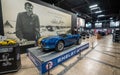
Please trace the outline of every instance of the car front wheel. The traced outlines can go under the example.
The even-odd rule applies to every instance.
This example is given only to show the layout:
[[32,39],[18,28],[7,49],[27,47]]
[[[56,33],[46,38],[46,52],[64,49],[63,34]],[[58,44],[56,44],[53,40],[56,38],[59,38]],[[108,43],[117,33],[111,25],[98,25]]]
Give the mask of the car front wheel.
[[58,44],[57,44],[55,49],[57,50],[55,51],[60,51],[58,52],[63,51],[64,47],[64,43],[61,41],[59,41]]

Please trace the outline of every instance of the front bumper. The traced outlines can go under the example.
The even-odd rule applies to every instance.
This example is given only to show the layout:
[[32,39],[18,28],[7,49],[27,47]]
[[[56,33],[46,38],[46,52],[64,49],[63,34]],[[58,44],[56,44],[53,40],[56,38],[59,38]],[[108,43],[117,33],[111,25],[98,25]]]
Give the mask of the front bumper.
[[44,50],[49,51],[47,50],[55,49],[55,45],[49,45],[43,44],[45,45],[41,44],[41,48]]

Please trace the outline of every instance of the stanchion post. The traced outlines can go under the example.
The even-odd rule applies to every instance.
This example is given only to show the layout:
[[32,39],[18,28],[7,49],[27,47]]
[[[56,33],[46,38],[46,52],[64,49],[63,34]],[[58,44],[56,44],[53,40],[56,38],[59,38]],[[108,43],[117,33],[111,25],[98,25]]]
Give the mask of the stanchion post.
[[80,51],[78,58],[77,56],[78,60],[81,58],[81,53]]
[[92,50],[94,47],[93,48],[94,43],[92,40],[92,42]]
[[81,57],[81,51],[79,54],[79,57]]
[[92,50],[94,47],[94,37],[92,35],[90,40],[91,46]]

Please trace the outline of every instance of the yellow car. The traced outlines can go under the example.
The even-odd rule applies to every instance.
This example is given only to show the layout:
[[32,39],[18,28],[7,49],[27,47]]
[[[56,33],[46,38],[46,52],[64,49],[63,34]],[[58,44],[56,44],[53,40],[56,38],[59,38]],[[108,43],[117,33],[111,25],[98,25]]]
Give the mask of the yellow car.
[[16,41],[15,40],[7,39],[8,40],[0,41],[0,45],[3,46],[12,45],[16,44]]
[[9,42],[8,43],[8,45],[12,45],[16,44],[16,41],[14,40],[9,39],[5,41]]
[[5,41],[0,41],[0,45],[3,46],[5,46],[9,44]]

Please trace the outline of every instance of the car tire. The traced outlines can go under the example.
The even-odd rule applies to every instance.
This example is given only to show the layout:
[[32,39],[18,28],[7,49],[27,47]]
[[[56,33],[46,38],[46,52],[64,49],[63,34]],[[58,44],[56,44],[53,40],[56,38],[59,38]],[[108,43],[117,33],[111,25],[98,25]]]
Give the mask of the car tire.
[[57,45],[56,46],[55,50],[59,52],[64,50],[64,42],[63,41],[59,41]]
[[76,45],[80,45],[82,41],[82,40],[83,39],[79,38],[76,43]]
[[39,46],[41,47],[41,51],[45,51],[45,48],[44,50],[43,46],[41,42]]

